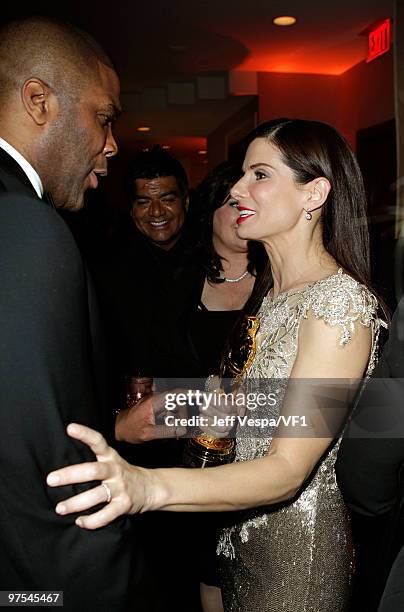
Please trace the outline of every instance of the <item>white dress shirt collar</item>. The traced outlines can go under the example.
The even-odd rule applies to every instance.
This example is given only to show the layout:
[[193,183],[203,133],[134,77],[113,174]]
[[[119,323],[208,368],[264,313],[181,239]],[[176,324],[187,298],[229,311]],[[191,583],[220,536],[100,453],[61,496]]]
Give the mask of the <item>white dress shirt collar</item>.
[[43,195],[43,186],[40,178],[38,174],[28,161],[11,145],[6,141],[0,137],[0,147],[14,159],[19,165],[25,173],[30,181],[37,194],[40,199]]

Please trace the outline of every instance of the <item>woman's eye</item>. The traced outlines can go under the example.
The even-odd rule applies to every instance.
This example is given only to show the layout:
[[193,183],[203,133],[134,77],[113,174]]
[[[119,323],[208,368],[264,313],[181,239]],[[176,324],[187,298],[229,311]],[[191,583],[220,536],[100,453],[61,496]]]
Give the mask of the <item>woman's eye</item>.
[[234,208],[236,208],[238,204],[238,201],[233,199],[231,199],[228,201],[228,205]]
[[260,180],[264,178],[267,178],[267,175],[265,173],[258,170],[257,169],[254,173],[257,180]]

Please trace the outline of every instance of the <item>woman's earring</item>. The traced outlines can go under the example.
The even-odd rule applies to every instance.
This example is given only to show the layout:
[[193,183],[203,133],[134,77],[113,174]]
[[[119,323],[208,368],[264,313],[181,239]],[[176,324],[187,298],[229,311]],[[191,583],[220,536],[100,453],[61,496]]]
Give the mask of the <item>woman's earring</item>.
[[312,218],[312,215],[310,211],[305,211],[305,217],[309,222]]

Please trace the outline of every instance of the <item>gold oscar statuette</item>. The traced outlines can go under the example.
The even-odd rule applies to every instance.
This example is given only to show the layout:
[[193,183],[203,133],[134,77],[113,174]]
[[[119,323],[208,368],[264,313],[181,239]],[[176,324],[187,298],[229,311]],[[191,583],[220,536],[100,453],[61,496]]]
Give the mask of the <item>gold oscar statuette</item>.
[[[241,340],[238,347],[230,351],[225,361],[223,375],[220,382],[221,389],[213,389],[219,393],[237,393],[243,377],[250,367],[256,354],[256,335],[259,328],[259,319],[254,316],[246,316],[241,328],[240,336]],[[187,440],[184,451],[183,462],[186,467],[211,467],[231,463],[235,457],[235,439],[231,437],[220,438],[199,430],[195,436]]]

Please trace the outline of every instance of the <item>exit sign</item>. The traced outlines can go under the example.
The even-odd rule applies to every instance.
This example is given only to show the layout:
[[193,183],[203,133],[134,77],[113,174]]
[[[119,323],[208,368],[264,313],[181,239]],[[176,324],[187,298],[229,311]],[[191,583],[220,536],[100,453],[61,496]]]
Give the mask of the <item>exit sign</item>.
[[366,61],[370,62],[380,56],[389,51],[391,42],[391,23],[390,19],[386,19],[368,33],[368,56]]

